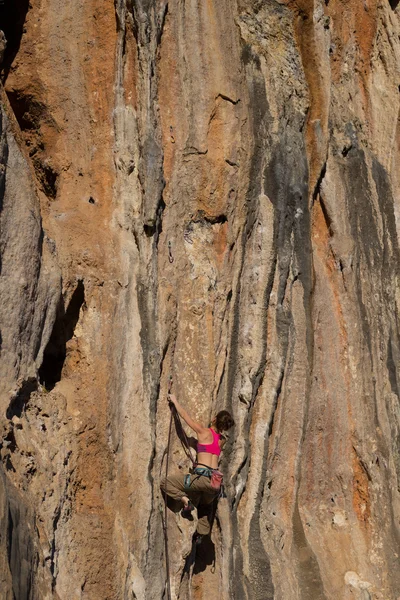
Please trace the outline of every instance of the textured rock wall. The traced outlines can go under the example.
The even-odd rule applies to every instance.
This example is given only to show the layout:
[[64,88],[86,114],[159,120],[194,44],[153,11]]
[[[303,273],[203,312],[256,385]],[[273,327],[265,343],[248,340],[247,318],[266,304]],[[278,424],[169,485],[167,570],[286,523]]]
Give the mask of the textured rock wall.
[[[4,599],[160,600],[167,595],[159,481],[165,465],[169,412],[165,401],[170,376],[177,396],[195,417],[206,422],[215,410],[228,407],[237,422],[223,455],[228,497],[220,500],[211,539],[193,553],[191,537],[195,527],[169,510],[168,523],[172,597],[184,600],[216,596],[226,600],[397,600],[400,596],[400,417],[398,304],[399,298],[399,146],[400,24],[397,0],[169,0],[114,1],[8,0],[0,4],[0,26],[8,43],[3,52],[0,143],[1,359],[0,583]],[[188,469],[176,435],[170,457],[174,468]]]

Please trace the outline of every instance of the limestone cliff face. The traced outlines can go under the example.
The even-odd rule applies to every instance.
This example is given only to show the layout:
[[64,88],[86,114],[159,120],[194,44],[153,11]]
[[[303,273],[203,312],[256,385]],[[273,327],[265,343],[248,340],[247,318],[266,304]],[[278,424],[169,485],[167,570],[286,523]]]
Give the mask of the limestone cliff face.
[[[1,360],[0,365],[0,593],[2,600],[159,600],[166,597],[166,574],[159,483],[164,470],[169,417],[166,395],[170,376],[175,393],[195,417],[206,422],[217,409],[228,408],[237,420],[223,457],[227,497],[220,500],[211,540],[192,552],[193,524],[170,511],[168,521],[171,582],[173,599],[302,600],[397,600],[400,596],[400,378],[399,303],[400,153],[400,7],[397,0],[117,0],[113,3],[96,0],[6,0],[0,3],[0,52],[3,56],[0,129]],[[175,435],[170,457],[174,469],[189,467]]]

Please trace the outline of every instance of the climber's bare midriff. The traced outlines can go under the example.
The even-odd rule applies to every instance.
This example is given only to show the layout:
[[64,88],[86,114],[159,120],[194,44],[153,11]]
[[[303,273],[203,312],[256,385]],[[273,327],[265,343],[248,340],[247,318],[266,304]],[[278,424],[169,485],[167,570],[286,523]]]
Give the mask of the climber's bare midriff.
[[199,452],[197,455],[197,462],[198,464],[207,466],[213,469],[217,469],[218,467],[218,456],[216,455],[204,452]]

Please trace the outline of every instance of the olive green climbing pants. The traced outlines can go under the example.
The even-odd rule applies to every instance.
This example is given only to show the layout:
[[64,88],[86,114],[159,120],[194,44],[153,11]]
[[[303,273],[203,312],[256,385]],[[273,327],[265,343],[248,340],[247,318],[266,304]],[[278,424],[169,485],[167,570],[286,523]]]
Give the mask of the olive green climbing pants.
[[201,535],[208,535],[211,529],[213,508],[213,501],[217,498],[218,492],[211,485],[209,477],[202,475],[191,474],[191,482],[189,488],[185,488],[184,481],[186,474],[177,473],[170,475],[161,482],[161,489],[165,494],[175,500],[181,500],[182,496],[187,496],[198,510],[198,517],[197,532]]

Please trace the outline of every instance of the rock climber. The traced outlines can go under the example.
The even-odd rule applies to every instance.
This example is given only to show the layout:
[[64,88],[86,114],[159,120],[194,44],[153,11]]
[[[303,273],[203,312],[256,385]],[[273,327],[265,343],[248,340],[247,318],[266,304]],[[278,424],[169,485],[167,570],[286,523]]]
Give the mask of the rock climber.
[[162,481],[161,488],[166,495],[182,503],[182,516],[190,518],[191,514],[195,507],[202,505],[204,514],[199,517],[197,527],[197,538],[199,542],[204,536],[209,534],[211,529],[211,514],[212,504],[219,493],[214,484],[214,476],[222,476],[218,470],[218,461],[225,440],[221,434],[234,426],[234,421],[230,413],[225,410],[218,412],[212,421],[210,427],[205,427],[193,419],[179,403],[173,394],[168,394],[168,401],[174,405],[178,414],[197,435],[197,460],[193,470],[190,474],[179,473],[170,475]]

